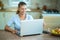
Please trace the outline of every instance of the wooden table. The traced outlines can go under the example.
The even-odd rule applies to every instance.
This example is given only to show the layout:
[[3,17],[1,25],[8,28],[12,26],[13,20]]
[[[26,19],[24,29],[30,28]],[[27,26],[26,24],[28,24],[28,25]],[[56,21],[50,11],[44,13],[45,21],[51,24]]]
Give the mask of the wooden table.
[[22,37],[20,37],[15,34],[13,34],[9,32],[0,30],[0,40],[17,40],[21,38]]
[[[27,39],[28,40],[29,37],[29,40],[34,38],[36,37],[36,39],[40,40],[60,40],[60,37],[58,37],[52,36],[48,34],[44,34],[40,35],[32,36],[20,37],[16,35],[6,31],[0,31],[0,40],[21,40],[25,39],[23,40]],[[34,39],[34,40],[35,40],[35,39]]]

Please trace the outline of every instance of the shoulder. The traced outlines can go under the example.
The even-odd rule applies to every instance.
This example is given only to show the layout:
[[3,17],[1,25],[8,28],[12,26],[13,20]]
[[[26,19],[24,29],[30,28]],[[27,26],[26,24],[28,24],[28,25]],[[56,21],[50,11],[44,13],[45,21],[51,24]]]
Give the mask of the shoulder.
[[33,17],[31,15],[27,14],[28,17]]
[[14,20],[18,18],[18,15],[15,15],[11,16],[11,19]]
[[31,15],[27,14],[27,18],[29,19],[33,19],[33,17]]
[[17,13],[16,15],[13,15],[12,18],[17,18],[18,17]]

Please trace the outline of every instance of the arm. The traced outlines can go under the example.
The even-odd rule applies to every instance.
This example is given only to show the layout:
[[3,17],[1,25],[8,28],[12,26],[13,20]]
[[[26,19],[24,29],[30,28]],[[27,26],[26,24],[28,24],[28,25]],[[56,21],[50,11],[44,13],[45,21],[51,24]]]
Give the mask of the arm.
[[17,30],[15,30],[11,29],[7,24],[5,27],[5,30],[15,34],[16,32],[17,34]]
[[13,24],[15,19],[14,18],[13,16],[7,23],[5,27],[5,30],[11,32],[12,33],[16,33],[17,31],[10,28],[12,24]]

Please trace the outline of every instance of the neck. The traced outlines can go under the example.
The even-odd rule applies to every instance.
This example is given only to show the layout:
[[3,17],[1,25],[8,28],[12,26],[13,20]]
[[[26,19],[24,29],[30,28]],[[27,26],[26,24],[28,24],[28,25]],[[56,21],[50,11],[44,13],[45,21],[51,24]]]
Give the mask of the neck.
[[20,17],[24,17],[26,15],[24,14],[19,14]]
[[19,14],[20,19],[23,20],[27,17],[26,16],[25,14],[21,15],[23,14]]

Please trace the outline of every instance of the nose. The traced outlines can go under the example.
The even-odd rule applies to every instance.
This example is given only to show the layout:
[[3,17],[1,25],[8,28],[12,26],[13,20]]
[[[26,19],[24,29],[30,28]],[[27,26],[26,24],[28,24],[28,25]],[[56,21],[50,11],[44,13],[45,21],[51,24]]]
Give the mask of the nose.
[[25,10],[27,9],[23,9],[23,12],[27,11]]

